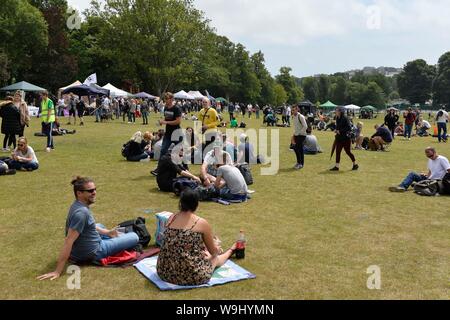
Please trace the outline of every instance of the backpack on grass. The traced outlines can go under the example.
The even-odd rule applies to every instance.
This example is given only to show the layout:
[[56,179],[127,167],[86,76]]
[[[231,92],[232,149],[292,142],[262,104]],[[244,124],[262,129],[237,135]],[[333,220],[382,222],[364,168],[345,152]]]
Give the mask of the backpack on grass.
[[242,164],[241,164],[238,166],[237,167],[243,176],[245,181],[248,186],[253,184],[253,178],[251,173],[250,166],[246,163]]
[[131,141],[128,141],[128,142],[124,144],[121,150],[121,153],[123,157],[128,158],[128,157],[130,153],[130,149]]
[[151,236],[146,227],[145,222],[145,218],[140,217],[138,218],[133,220],[129,220],[121,223],[120,222],[119,227],[125,227],[126,229],[126,233],[133,232],[134,232],[138,235],[139,239],[139,244],[143,246],[143,247],[147,247],[150,242],[151,238]]
[[419,182],[414,185],[414,192],[420,195],[425,196],[435,196],[439,193],[440,189],[439,187],[440,181],[438,180],[426,180]]

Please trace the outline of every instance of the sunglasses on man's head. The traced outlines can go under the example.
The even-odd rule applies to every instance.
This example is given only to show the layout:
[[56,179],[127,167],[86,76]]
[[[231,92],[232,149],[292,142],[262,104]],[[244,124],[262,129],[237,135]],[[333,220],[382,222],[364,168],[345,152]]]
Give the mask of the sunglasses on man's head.
[[82,190],[79,191],[83,192],[87,192],[92,194],[92,193],[96,192],[97,189],[95,187],[94,189]]

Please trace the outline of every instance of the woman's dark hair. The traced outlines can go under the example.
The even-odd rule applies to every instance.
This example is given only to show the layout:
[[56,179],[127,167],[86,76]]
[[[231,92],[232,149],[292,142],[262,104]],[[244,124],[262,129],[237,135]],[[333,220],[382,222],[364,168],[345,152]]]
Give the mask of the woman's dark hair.
[[199,198],[197,193],[190,189],[187,189],[181,193],[179,205],[181,211],[187,212],[189,211],[194,212],[197,210],[199,203]]
[[81,191],[84,190],[85,185],[89,183],[94,182],[91,178],[78,176],[72,179],[71,183],[73,186],[74,190],[74,194],[77,199],[77,191]]

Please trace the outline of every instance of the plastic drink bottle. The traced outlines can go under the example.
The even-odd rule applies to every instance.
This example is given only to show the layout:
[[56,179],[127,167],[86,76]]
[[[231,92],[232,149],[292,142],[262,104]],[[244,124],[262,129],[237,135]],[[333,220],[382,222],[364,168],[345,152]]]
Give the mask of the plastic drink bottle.
[[237,260],[238,259],[244,259],[245,257],[245,252],[246,242],[245,235],[243,230],[241,230],[238,237],[236,245],[236,249],[235,251]]

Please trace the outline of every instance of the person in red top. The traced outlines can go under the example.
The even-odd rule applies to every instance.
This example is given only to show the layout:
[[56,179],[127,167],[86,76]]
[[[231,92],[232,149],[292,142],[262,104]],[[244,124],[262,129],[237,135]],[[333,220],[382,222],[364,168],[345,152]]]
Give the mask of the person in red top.
[[416,115],[415,114],[412,110],[412,108],[408,108],[407,114],[406,112],[404,115],[405,121],[405,125],[404,136],[406,140],[406,137],[409,141],[410,140],[413,127],[414,124],[416,119]]

